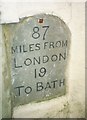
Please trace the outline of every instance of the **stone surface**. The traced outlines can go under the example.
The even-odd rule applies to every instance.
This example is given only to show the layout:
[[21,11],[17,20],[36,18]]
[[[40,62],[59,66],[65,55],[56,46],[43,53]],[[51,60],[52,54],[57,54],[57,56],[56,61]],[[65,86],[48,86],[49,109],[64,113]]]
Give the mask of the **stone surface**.
[[[82,3],[71,3],[66,1],[65,3],[54,2],[52,3],[46,1],[45,3],[41,2],[42,3],[37,3],[32,1],[32,5],[30,2],[21,2],[14,5],[14,3],[9,6],[9,2],[7,3],[3,9],[6,11],[4,12],[2,12],[2,16],[4,16],[5,21],[2,20],[3,23],[14,23],[14,19],[19,18],[24,16],[28,16],[33,15],[39,13],[47,13],[52,14],[58,16],[64,20],[69,27],[72,34],[71,41],[71,45],[70,56],[68,72],[67,77],[68,75],[68,96],[65,95],[65,96],[58,97],[57,100],[53,99],[49,100],[52,102],[47,101],[36,103],[36,105],[33,103],[28,104],[21,106],[18,107],[18,106],[14,108],[13,116],[16,118],[24,117],[28,118],[33,117],[33,118],[38,117],[44,118],[45,117],[55,117],[60,118],[58,117],[64,118],[68,117],[72,118],[84,118],[85,116],[85,53],[85,28],[85,3],[81,2]],[[65,98],[67,99],[69,96],[69,110],[67,110],[68,108]],[[1,42],[0,44],[0,48],[1,46],[0,52],[0,56],[2,52],[2,50],[1,52],[2,46]],[[4,60],[3,56],[5,55],[1,56],[0,61],[2,61]],[[10,31],[11,36],[15,28],[15,25],[14,28],[12,31]],[[10,38],[9,40],[5,45],[7,44],[7,47],[10,41]],[[66,105],[64,108],[61,106]],[[7,109],[3,109],[6,111],[7,113]],[[0,66],[0,70],[2,71],[1,68]],[[9,54],[6,55],[9,56]],[[1,91],[0,93],[1,95]],[[39,110],[38,108],[39,106]],[[67,115],[68,112],[68,116]]]
[[[25,104],[34,101],[40,101],[53,98],[57,96],[65,95],[66,91],[66,83],[67,79],[65,74],[67,66],[69,48],[70,44],[70,32],[68,28],[65,24],[61,19],[57,17],[52,15],[40,14],[41,15],[36,15],[32,17],[26,18],[20,21],[17,25],[11,37],[11,44],[12,64],[11,74],[12,84],[12,88],[14,99],[14,101],[13,99],[15,105]],[[13,31],[15,25],[13,24],[12,28],[11,26],[11,31]]]
[[2,56],[1,60],[2,64],[2,78],[1,76],[2,80],[2,93],[1,91],[2,97],[2,118],[10,118],[12,115],[11,100],[11,80],[10,67],[10,63],[11,59],[9,58],[11,58],[9,52],[10,54],[10,44],[6,44],[9,43],[9,38],[10,36],[9,31],[5,25],[2,25],[1,28],[1,37],[2,43],[1,41],[2,51]]

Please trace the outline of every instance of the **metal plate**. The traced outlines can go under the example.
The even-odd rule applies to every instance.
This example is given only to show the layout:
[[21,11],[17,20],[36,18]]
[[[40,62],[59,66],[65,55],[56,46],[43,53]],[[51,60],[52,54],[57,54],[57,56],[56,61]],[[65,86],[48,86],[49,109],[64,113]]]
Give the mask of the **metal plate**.
[[14,101],[15,105],[25,104],[30,102],[39,101],[50,99],[55,97],[58,96],[64,95],[66,92],[66,83],[67,79],[65,73],[67,67],[68,55],[70,43],[70,33],[68,28],[62,20],[57,17],[52,15],[41,14],[39,15],[34,15],[36,16],[26,18],[22,20],[21,21],[16,27],[14,34],[12,37],[11,47],[12,59],[12,71],[11,75],[12,79],[12,92],[14,97]]

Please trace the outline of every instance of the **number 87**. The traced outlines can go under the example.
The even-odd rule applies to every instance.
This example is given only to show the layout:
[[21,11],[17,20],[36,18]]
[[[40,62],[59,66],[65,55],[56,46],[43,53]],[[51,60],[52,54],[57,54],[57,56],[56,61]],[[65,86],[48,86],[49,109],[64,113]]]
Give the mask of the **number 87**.
[[[35,27],[33,28],[33,32],[32,36],[34,39],[38,39],[40,37],[39,28],[40,27]],[[43,40],[45,40],[47,31],[48,31],[49,26],[43,26],[41,27],[45,29],[45,31],[43,35]]]

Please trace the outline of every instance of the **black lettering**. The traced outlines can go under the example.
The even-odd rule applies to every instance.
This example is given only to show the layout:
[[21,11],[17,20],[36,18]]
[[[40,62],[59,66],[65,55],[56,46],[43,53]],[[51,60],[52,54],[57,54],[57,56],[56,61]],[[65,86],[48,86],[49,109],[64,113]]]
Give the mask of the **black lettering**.
[[60,47],[61,45],[61,41],[57,41],[55,45],[55,47]]
[[35,44],[30,44],[29,47],[29,51],[34,51],[32,48],[32,46]]
[[59,86],[62,87],[60,86],[65,85],[65,79],[59,81]]
[[45,89],[50,88],[51,88],[51,87],[49,82],[47,82]]
[[25,45],[23,45],[23,52],[27,52],[26,48],[25,50]]
[[17,53],[18,53],[18,47],[17,46],[15,47],[11,47],[11,52],[12,54]]
[[53,61],[57,61],[58,57],[57,55],[52,55],[51,60]]
[[28,66],[32,63],[32,60],[29,58],[27,58],[24,62],[25,65]]
[[39,27],[35,27],[33,28],[33,32],[32,36],[34,39],[38,39],[40,36],[39,31]]
[[46,68],[42,67],[40,70],[39,75],[40,77],[44,77],[46,73]]
[[59,57],[59,61],[61,61],[62,57],[65,61],[66,57],[66,53],[65,52],[63,56],[60,52]]
[[22,48],[20,44],[19,49],[20,54],[22,52]]
[[17,65],[17,62],[15,58],[14,59],[14,67],[16,68],[18,68],[23,67],[21,65]]
[[18,94],[20,97],[21,93],[21,88],[25,87],[23,86],[19,86],[13,89],[18,89]]
[[58,80],[54,80],[56,81],[51,81],[52,84],[53,82],[53,88],[57,87],[56,86],[56,82],[57,84]]
[[28,94],[32,91],[32,88],[29,86],[25,88],[25,93]]
[[48,43],[49,42],[45,42],[44,45],[44,49],[45,49]]
[[43,89],[43,83],[42,82],[38,82],[37,85],[37,91],[42,91]]
[[40,63],[40,57],[38,57],[38,61],[34,56],[33,61],[34,66],[36,63],[36,61],[39,65]]
[[44,26],[41,28],[45,28],[45,31],[43,36],[43,40],[45,40],[47,31],[49,27],[50,26]]
[[52,48],[50,47],[54,48],[54,42],[50,42],[49,48]]
[[43,57],[43,63],[47,63],[49,61],[49,57],[46,55],[44,56]]
[[40,50],[40,44],[38,43],[35,45],[36,49],[34,50]]
[[62,41],[62,47],[67,46],[67,39],[66,41]]

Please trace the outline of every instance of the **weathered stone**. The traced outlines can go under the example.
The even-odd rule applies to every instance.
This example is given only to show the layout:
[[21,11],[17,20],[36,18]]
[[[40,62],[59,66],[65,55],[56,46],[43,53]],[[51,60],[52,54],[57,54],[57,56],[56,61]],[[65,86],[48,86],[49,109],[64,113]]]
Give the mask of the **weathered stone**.
[[11,33],[10,35],[11,47],[10,46],[11,54],[11,71],[12,89],[12,93],[14,104],[15,105],[25,104],[30,102],[39,101],[50,99],[55,97],[58,96],[64,95],[66,92],[66,85],[67,79],[65,74],[67,66],[69,49],[70,45],[70,32],[68,28],[64,22],[62,20],[55,16],[43,14],[39,14],[41,15],[37,15],[20,20],[20,23],[16,24],[9,24]]
[[11,81],[10,66],[11,61],[10,57],[11,59],[10,54],[10,43],[9,45],[10,41],[9,42],[10,38],[10,34],[9,33],[10,31],[6,28],[8,28],[5,24],[3,25],[2,26],[1,34],[2,38],[2,46],[1,44],[2,48],[2,60],[1,58],[2,64],[2,92],[1,90],[2,96],[2,118],[11,118],[12,114],[11,101]]

